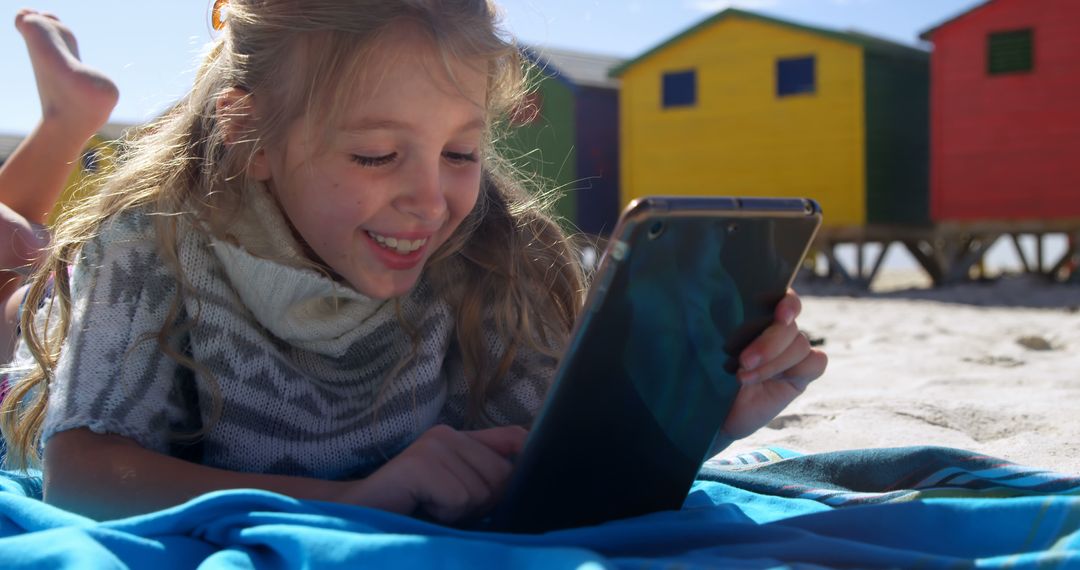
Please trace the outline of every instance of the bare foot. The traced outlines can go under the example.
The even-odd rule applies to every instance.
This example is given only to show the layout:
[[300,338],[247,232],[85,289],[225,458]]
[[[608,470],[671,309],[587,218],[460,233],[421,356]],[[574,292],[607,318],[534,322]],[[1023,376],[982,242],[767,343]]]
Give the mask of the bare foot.
[[40,13],[25,8],[17,13],[15,25],[24,38],[32,62],[42,107],[42,123],[55,121],[64,126],[67,131],[83,140],[91,136],[106,123],[119,97],[117,86],[101,72],[84,64],[79,60],[76,40],[71,31],[53,15]]

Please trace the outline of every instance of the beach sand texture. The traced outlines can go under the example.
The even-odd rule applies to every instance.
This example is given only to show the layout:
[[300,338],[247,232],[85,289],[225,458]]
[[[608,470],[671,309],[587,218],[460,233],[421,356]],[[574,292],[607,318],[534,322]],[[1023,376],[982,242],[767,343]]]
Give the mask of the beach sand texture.
[[774,444],[805,453],[859,448],[928,445],[959,447],[1024,464],[1080,475],[1080,285],[1052,284],[1033,276],[1005,277],[993,283],[976,283],[932,289],[917,288],[868,293],[829,284],[800,282],[796,287],[805,302],[799,326],[813,338],[822,338],[831,362],[825,375],[765,428],[727,449],[724,456]]

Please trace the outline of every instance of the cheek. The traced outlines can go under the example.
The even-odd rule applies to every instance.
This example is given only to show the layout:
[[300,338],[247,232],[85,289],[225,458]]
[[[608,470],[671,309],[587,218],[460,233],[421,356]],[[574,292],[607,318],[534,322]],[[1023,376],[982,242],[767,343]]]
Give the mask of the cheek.
[[311,178],[304,180],[294,180],[295,184],[291,185],[288,192],[279,193],[279,199],[287,217],[302,237],[312,245],[324,241],[338,230],[344,221],[348,220],[357,208],[356,200],[347,195],[340,184],[316,178]]
[[481,177],[480,167],[452,173],[451,182],[451,191],[446,194],[452,217],[460,221],[472,210],[479,196]]
[[307,213],[309,218],[315,221],[337,219],[346,217],[350,214],[359,206],[357,197],[361,194],[349,191],[347,186],[331,178],[314,177],[306,181],[304,191],[297,193],[293,198],[294,204]]

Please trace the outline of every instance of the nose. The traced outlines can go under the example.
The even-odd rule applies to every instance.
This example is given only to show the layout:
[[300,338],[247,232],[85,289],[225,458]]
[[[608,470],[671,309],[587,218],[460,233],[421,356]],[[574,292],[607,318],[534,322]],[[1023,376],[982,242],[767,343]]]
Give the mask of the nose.
[[436,223],[442,221],[447,212],[447,202],[441,177],[440,160],[415,161],[411,166],[411,173],[405,182],[405,186],[396,201],[396,206],[400,211],[425,223]]

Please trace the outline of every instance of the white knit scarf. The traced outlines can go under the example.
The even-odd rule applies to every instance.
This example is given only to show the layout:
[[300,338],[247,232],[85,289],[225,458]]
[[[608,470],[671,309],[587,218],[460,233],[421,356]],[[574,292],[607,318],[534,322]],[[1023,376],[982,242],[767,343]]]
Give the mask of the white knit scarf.
[[359,329],[369,330],[394,317],[393,305],[390,301],[372,299],[358,292],[347,284],[340,283],[313,269],[301,266],[305,257],[278,204],[263,184],[257,184],[249,188],[245,197],[246,206],[227,237],[236,242],[211,239],[212,249],[222,264],[234,289],[257,320],[277,337],[297,347],[330,356],[341,356],[358,337]]

